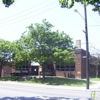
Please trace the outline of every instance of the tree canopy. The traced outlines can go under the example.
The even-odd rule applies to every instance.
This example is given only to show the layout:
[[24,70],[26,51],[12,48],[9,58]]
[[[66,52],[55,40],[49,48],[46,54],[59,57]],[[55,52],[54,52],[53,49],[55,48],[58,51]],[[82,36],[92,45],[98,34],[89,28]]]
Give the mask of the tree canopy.
[[0,67],[2,71],[3,66],[7,64],[7,65],[11,63],[10,62],[11,58],[13,62],[15,67],[21,67],[27,63],[31,63],[29,62],[33,61],[37,62],[41,64],[43,68],[47,66],[49,64],[53,64],[53,61],[55,61],[58,65],[65,64],[73,63],[74,61],[70,59],[70,56],[74,56],[74,52],[75,48],[73,45],[73,41],[71,37],[70,39],[70,36],[64,32],[59,32],[58,30],[56,31],[52,31],[53,25],[44,19],[42,22],[43,23],[38,23],[32,24],[27,27],[27,31],[23,33],[21,37],[17,40],[12,42],[6,41],[1,39],[0,42]]
[[[68,64],[72,62],[75,62],[69,58],[71,57],[69,56],[73,56],[74,54],[75,47],[73,46],[73,42],[69,35],[64,32],[59,32],[58,30],[56,31],[52,31],[53,25],[44,19],[40,25],[40,23],[36,23],[33,25],[32,23],[31,25],[27,27],[27,32],[22,35],[21,38],[22,41],[19,42],[22,42],[18,45],[21,45],[23,40],[23,45],[21,46],[25,46],[24,47],[23,51],[25,55],[21,58],[25,59],[24,58],[27,53],[27,56],[25,57],[29,58],[26,60],[32,60],[41,64],[42,65],[42,69],[44,70],[48,64],[53,64],[53,60],[54,62],[55,60],[58,65],[63,64]],[[18,56],[22,56],[22,52],[21,54]],[[29,52],[24,52],[25,50]],[[43,72],[45,71],[41,71]]]
[[30,56],[33,56],[32,60],[39,62],[40,64],[47,63],[53,63],[51,62],[56,61],[58,63],[68,63],[69,55],[70,57],[73,53],[71,52],[73,52],[75,48],[74,48],[72,39],[69,36],[69,35],[63,32],[55,31],[51,31],[51,30],[53,26],[53,25],[45,20],[43,20],[42,24],[37,23],[33,25],[30,25],[28,28],[28,34],[27,34],[29,41],[25,41],[29,43],[26,44],[30,44],[29,48],[28,48],[30,52]]
[[14,0],[2,0],[2,1],[6,8],[7,7],[8,7],[14,3]]
[[[66,7],[67,8],[72,8],[74,6],[75,2],[88,5],[92,5],[93,7],[92,11],[93,10],[94,11],[98,11],[100,15],[100,0],[59,0],[59,4],[60,3],[62,8]],[[2,1],[5,6],[5,7],[9,7],[11,5],[16,1],[14,0],[2,0]]]
[[9,66],[13,65],[12,64],[12,56],[11,43],[8,41],[6,41],[2,39],[0,39],[0,78],[1,76],[1,72],[3,67],[8,65]]
[[93,7],[92,11],[93,10],[94,11],[98,11],[100,14],[100,0],[59,0],[59,4],[60,3],[62,8],[66,8],[64,7],[68,8],[72,8],[74,6],[75,2],[76,2],[87,5],[88,7],[88,5],[92,5]]

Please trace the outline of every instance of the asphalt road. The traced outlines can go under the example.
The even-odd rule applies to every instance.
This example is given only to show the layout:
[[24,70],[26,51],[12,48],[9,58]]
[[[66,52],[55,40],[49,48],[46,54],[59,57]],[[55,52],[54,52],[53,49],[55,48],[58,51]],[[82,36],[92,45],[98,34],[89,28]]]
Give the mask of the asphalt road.
[[16,84],[11,84],[9,83],[8,85],[7,81],[4,85],[4,83],[0,83],[0,100],[92,100],[90,99],[91,97],[91,93],[90,91],[80,90],[72,90],[64,88],[63,89],[61,88],[55,88],[57,86],[53,87],[53,88],[48,86],[48,87],[36,85],[32,85]]

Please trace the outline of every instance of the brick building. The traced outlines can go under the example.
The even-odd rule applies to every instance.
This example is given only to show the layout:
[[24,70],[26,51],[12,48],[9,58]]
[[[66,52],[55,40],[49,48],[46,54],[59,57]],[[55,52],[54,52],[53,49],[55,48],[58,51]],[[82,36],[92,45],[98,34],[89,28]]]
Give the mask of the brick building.
[[[55,61],[54,63],[53,61],[53,64],[48,65],[45,72],[47,76],[48,75],[64,77],[73,78],[80,78],[78,79],[85,78],[86,76],[86,58],[83,57],[86,56],[86,51],[82,49],[81,48],[80,41],[76,41],[77,47],[79,47],[75,50],[74,54],[75,52],[75,57],[71,59],[75,59],[75,64],[65,65],[58,66]],[[2,70],[2,76],[6,75],[10,75],[10,73],[17,72],[21,73],[20,72],[20,71],[28,73],[30,73],[30,75],[36,75],[40,76],[42,71],[42,66],[41,66],[38,64],[31,63],[31,66],[24,66],[21,68],[16,68],[16,69],[9,67],[4,67]],[[96,75],[95,67],[90,67],[90,77],[95,77]],[[100,76],[100,69],[99,67],[98,75]]]
[[[59,66],[55,63],[57,62],[53,62],[53,64],[48,65],[48,67],[46,69],[46,73],[47,75],[58,76],[62,77],[75,78],[80,78],[78,79],[85,78],[86,76],[86,58],[83,57],[86,56],[86,51],[82,49],[76,49],[75,52],[75,57],[72,59],[75,59],[75,64],[73,65],[65,65]],[[26,66],[25,68],[25,66],[22,68],[17,68],[15,69],[8,66],[4,66],[2,70],[2,76],[9,75],[11,74],[9,73],[18,72],[20,73],[20,70],[22,70],[22,72],[30,73],[32,75],[39,75],[40,77],[42,69],[42,68],[43,67],[38,64],[31,64],[31,65],[30,67]],[[90,67],[90,75],[91,77],[95,77],[96,73],[95,74],[95,69],[94,67]],[[100,77],[100,73],[98,73],[99,75]],[[99,69],[100,71],[100,68]]]
[[[75,59],[75,64],[73,65],[72,63],[72,65],[58,66],[57,65],[55,61],[51,66],[49,65],[47,69],[49,69],[49,72],[51,72],[51,75],[56,76],[64,77],[73,78],[80,78],[78,79],[86,78],[86,58],[83,57],[86,56],[86,51],[82,49],[76,49],[75,52],[75,57],[72,59]],[[95,71],[95,67],[90,67],[90,77],[95,77],[96,75]],[[39,66],[38,69],[39,67],[39,69],[43,67]],[[40,73],[37,74],[40,75]],[[100,73],[99,74],[100,76]]]

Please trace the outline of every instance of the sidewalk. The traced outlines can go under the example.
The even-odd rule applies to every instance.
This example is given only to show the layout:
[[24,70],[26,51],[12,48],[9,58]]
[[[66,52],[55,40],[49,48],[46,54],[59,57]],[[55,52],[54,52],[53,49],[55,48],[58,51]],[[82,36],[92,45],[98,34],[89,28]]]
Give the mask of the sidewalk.
[[55,88],[59,89],[63,89],[76,90],[74,91],[78,90],[89,91],[100,91],[100,82],[95,82],[97,83],[91,86],[90,86],[89,90],[88,88],[87,90],[85,86],[81,87],[68,86],[54,85],[38,84],[30,83],[17,82],[7,81],[0,81],[0,84],[7,84],[16,85],[20,85],[30,87],[34,86],[37,87],[51,88],[53,88],[57,89]]
[[92,82],[96,83],[95,84],[91,86],[90,87],[91,90],[96,90],[100,91],[100,82],[98,81],[90,81]]

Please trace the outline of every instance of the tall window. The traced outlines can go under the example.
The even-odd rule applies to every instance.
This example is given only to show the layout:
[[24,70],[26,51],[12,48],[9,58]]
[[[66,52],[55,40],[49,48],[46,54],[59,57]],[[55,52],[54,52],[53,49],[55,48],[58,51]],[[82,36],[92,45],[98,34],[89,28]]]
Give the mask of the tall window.
[[66,66],[60,65],[61,66],[56,66],[56,71],[75,71],[75,65]]

